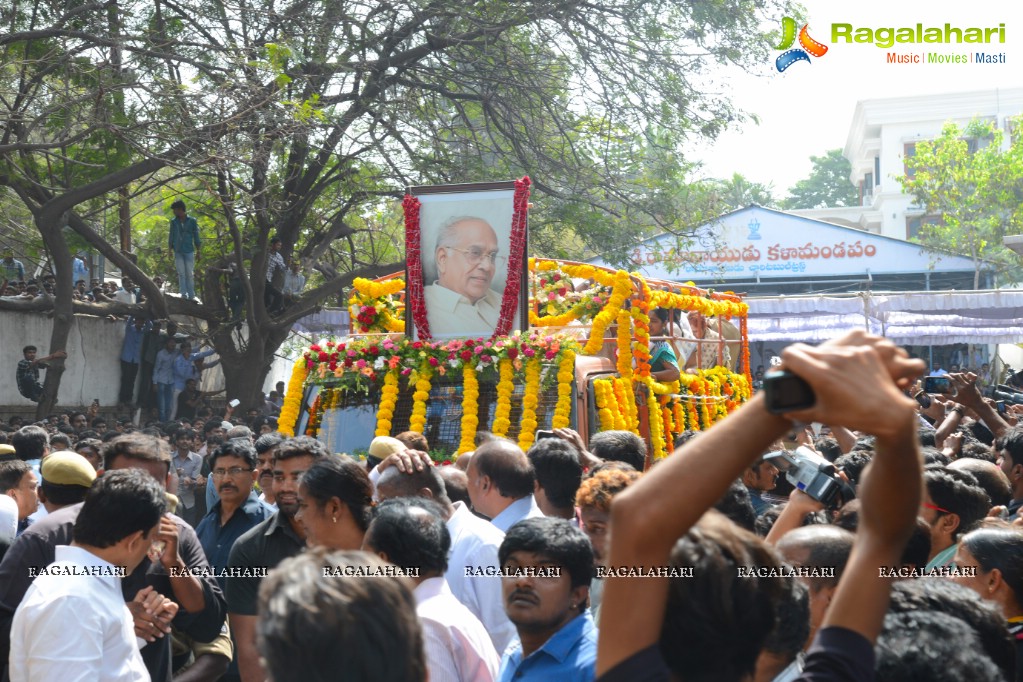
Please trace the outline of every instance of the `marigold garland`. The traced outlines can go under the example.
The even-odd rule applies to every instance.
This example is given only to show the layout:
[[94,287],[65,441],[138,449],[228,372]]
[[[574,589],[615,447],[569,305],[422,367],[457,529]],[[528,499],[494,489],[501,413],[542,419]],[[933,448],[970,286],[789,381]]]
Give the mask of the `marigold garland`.
[[635,401],[635,396],[631,389],[631,383],[621,378],[617,377],[612,380],[612,387],[617,406],[614,416],[614,429],[638,432],[638,418]]
[[558,398],[552,420],[552,428],[556,429],[569,427],[571,423],[570,417],[572,405],[572,383],[574,378],[575,362],[575,352],[571,350],[565,350],[562,354],[557,374],[558,390]]
[[610,379],[598,379],[593,382],[597,416],[600,423],[600,431],[607,431],[616,429],[616,419],[615,414],[620,412],[612,387],[613,381]]
[[673,439],[672,435],[675,431],[672,415],[672,411],[669,404],[670,398],[667,396],[659,398],[664,426],[663,432],[666,444],[665,449],[670,452],[674,449],[673,444]]
[[[608,302],[600,313],[595,316],[592,322],[590,336],[581,352],[587,355],[596,355],[602,348],[607,327],[616,320],[618,311],[622,308],[631,292],[631,279],[626,271],[619,271],[613,275],[612,292]],[[596,278],[598,282],[604,283],[597,273],[604,275],[608,274],[593,269],[590,278]],[[583,276],[574,274],[566,268],[572,276]]]
[[463,394],[460,443],[456,455],[460,455],[474,450],[475,446],[474,441],[479,421],[478,415],[479,407],[478,401],[479,395],[479,387],[476,369],[470,363],[466,363],[463,368]]
[[396,278],[379,282],[357,277],[353,282],[352,292],[349,302],[353,324],[357,323],[360,331],[364,333],[379,332],[403,332],[406,324],[400,312],[400,307],[392,298],[406,288],[404,280]]
[[294,365],[285,394],[285,398],[278,421],[278,429],[281,434],[291,437],[295,435],[294,431],[302,405],[304,394],[304,384],[309,371],[309,363],[306,356],[302,356]]
[[399,371],[395,368],[389,370],[384,376],[384,384],[381,390],[381,399],[377,414],[377,424],[374,436],[389,436],[391,431],[394,412],[399,393]]
[[419,369],[419,371],[414,383],[415,387],[415,391],[413,394],[413,405],[410,420],[410,430],[419,433],[425,433],[427,415],[427,403],[431,387],[431,380],[433,372],[427,364]]
[[632,339],[632,317],[629,311],[625,310],[619,310],[617,317],[617,360],[616,365],[619,376],[626,380],[631,382],[633,377],[632,358],[632,349],[631,345]]
[[504,358],[498,362],[499,380],[497,387],[497,400],[492,431],[495,435],[502,437],[506,436],[510,427],[511,399],[514,392],[514,371],[512,359]]
[[663,459],[667,454],[665,447],[665,441],[663,431],[663,418],[659,401],[653,395],[647,395],[648,422],[653,458],[655,460]]
[[535,440],[535,432],[538,425],[536,411],[540,385],[541,363],[539,358],[534,357],[525,364],[525,374],[526,378],[522,403],[522,416],[518,444],[523,451],[528,450]]

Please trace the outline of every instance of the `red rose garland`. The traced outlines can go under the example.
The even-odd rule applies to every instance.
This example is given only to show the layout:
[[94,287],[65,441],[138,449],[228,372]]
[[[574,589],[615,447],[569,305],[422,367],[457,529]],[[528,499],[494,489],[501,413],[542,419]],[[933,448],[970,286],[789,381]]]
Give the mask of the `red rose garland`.
[[419,199],[412,195],[406,195],[403,201],[405,220],[406,254],[408,275],[406,279],[407,295],[412,314],[412,321],[419,332],[419,336],[424,339],[431,338],[425,305],[423,276],[420,245],[420,211],[421,203]]
[[506,336],[510,333],[517,316],[521,281],[521,276],[526,238],[528,200],[530,195],[529,187],[531,183],[530,178],[526,176],[515,182],[515,191],[513,201],[513,212],[510,241],[511,245],[508,262],[508,274],[499,317],[493,337]]

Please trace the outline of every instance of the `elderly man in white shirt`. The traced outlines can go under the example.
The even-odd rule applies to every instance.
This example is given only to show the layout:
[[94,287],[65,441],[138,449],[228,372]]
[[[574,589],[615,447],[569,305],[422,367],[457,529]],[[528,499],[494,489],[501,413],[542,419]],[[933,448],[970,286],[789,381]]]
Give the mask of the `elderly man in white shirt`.
[[504,265],[506,258],[500,255],[496,233],[486,221],[475,217],[459,217],[449,220],[438,235],[434,256],[437,275],[436,281],[425,287],[424,292],[428,321],[432,336],[445,337],[459,336],[464,337],[491,336],[496,328],[500,313],[502,295],[490,288],[496,273]]
[[[145,641],[135,637],[133,618],[122,596],[120,577],[131,573],[149,552],[166,505],[165,490],[146,472],[139,469],[109,471],[91,487],[75,523],[72,545],[55,547],[55,562],[40,570],[14,615],[11,633],[10,682],[131,682],[151,679],[139,652]],[[178,606],[156,593],[151,596],[172,614]]]
[[410,578],[415,585],[416,611],[423,628],[423,639],[429,679],[447,682],[491,682],[497,678],[499,662],[498,654],[481,622],[453,595],[444,577],[451,540],[445,521],[443,507],[429,499],[402,497],[386,501],[377,508],[372,522],[366,532],[363,549],[376,553],[396,566],[417,571],[418,576]]
[[504,534],[491,523],[474,515],[463,502],[452,503],[448,497],[443,481],[425,453],[419,454],[409,451],[401,451],[389,456],[369,474],[376,486],[376,500],[381,501],[401,497],[417,497],[435,501],[442,508],[451,540],[451,548],[444,577],[451,592],[484,625],[497,652],[503,652],[518,634],[505,611],[500,576],[484,574],[494,572],[499,566],[498,553]]

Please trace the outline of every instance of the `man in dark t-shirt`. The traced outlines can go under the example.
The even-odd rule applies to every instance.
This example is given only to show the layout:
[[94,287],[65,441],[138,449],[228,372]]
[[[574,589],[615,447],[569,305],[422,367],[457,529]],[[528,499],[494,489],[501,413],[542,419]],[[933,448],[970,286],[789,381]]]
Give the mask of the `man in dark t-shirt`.
[[298,511],[298,490],[300,478],[318,458],[330,456],[325,446],[314,438],[298,437],[283,441],[274,454],[273,465],[274,481],[273,485],[279,512],[257,525],[236,540],[229,555],[228,566],[234,572],[242,572],[238,577],[230,576],[226,583],[229,618],[236,645],[235,656],[242,680],[261,680],[265,678],[256,644],[256,632],[258,595],[262,573],[273,568],[285,559],[301,552],[305,546],[305,531],[295,517]]

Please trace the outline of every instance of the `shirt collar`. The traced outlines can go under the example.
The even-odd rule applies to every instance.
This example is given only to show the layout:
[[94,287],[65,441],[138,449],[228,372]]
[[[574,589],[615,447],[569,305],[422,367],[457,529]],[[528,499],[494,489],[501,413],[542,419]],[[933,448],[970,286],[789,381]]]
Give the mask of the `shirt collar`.
[[435,298],[434,305],[447,312],[454,312],[459,304],[480,307],[485,307],[493,305],[490,294],[492,290],[488,289],[486,294],[480,299],[475,304],[466,297],[442,285],[435,281],[433,287],[433,294],[431,298]]
[[[583,613],[573,619],[554,634],[538,649],[532,653],[530,657],[536,656],[542,652],[552,657],[559,663],[563,663],[579,640],[591,633],[595,628],[589,609],[584,609]],[[521,644],[518,653],[521,657]]]
[[505,532],[516,522],[526,518],[533,510],[536,506],[533,494],[530,494],[522,498],[517,499],[491,520],[492,523],[500,529]]
[[453,595],[444,577],[439,575],[438,577],[426,579],[413,589],[413,595],[418,605],[430,598],[445,595]]
[[305,541],[297,535],[287,519],[282,519],[283,514],[279,511],[272,516],[264,536],[270,536],[279,530],[289,537],[296,541],[304,547]]
[[103,582],[117,588],[118,582],[114,565],[81,547],[70,545],[57,545],[55,547],[54,562],[64,562],[89,567],[99,567],[107,570],[100,572],[95,576]]

